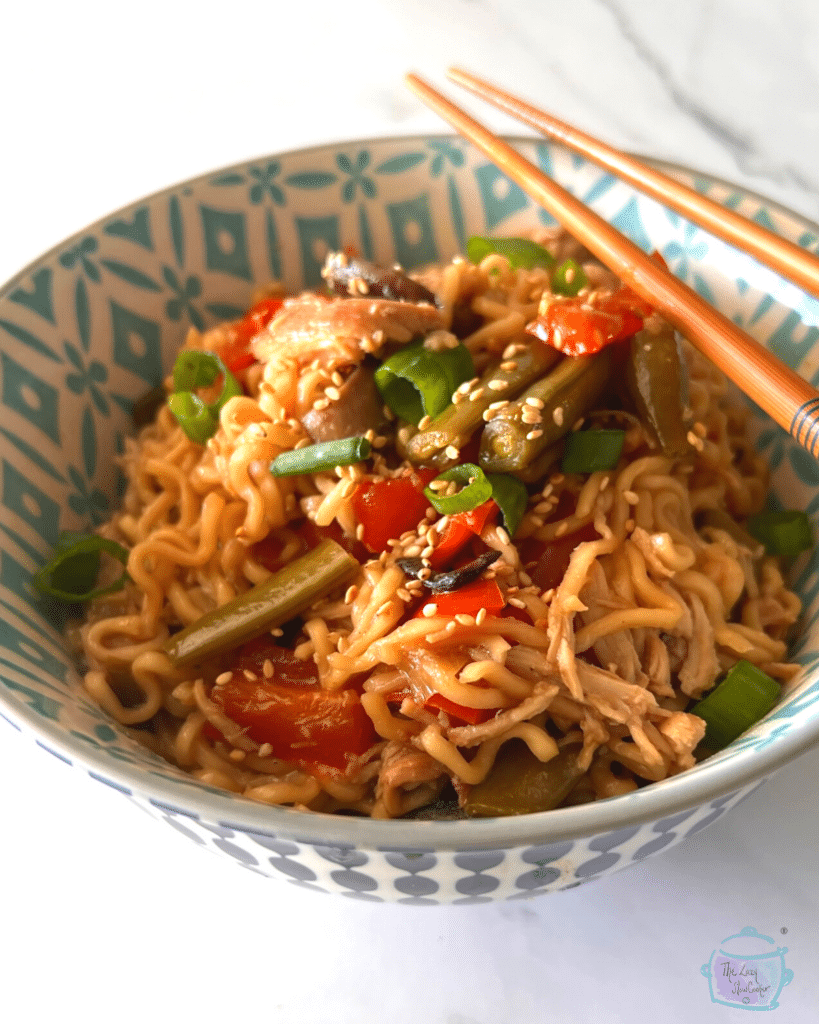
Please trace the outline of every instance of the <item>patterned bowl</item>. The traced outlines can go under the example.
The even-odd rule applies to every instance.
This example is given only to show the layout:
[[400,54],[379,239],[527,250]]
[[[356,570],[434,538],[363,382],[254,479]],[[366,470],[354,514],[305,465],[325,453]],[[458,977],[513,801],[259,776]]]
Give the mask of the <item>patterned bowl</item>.
[[[793,657],[804,667],[793,688],[767,718],[714,758],[683,775],[615,799],[525,817],[451,822],[375,821],[270,808],[199,783],[130,742],[85,695],[63,645],[60,620],[29,588],[30,575],[44,560],[62,529],[86,529],[104,519],[122,484],[113,456],[122,449],[133,399],[162,379],[189,324],[200,328],[241,313],[255,283],[281,277],[290,288],[316,284],[325,250],[350,243],[379,262],[396,259],[407,267],[448,258],[474,233],[510,233],[551,219],[482,157],[452,136],[359,141],[267,157],[181,184],[102,219],[26,268],[0,292],[0,358],[2,362],[0,616],[0,717],[44,748],[191,838],[258,873],[359,899],[424,904],[522,898],[582,884],[674,845],[717,819],[819,736],[819,555],[796,563],[791,581],[806,606]],[[518,139],[521,150],[645,249],[659,249],[675,273],[815,383],[819,374],[819,302],[558,145]],[[773,470],[773,497],[818,515],[818,466],[757,410],[753,430]],[[819,228],[742,190],[680,168],[667,168],[675,176],[814,251]]]

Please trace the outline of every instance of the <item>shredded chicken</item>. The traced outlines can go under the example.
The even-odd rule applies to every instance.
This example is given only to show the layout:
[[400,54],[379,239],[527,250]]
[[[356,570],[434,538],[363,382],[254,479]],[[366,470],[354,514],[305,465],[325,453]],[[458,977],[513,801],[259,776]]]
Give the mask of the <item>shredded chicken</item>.
[[265,330],[255,338],[252,346],[255,357],[263,362],[275,361],[282,356],[293,358],[302,366],[316,360],[327,371],[361,362],[367,353],[377,353],[387,340],[404,343],[416,335],[425,335],[444,326],[441,315],[436,306],[379,299],[359,299],[347,298],[328,301],[309,293],[287,301]]

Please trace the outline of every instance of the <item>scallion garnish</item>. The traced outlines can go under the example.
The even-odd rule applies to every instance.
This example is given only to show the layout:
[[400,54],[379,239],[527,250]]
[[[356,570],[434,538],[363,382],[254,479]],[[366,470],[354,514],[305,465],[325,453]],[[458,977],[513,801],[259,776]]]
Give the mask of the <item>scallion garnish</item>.
[[800,553],[813,547],[814,539],[810,521],[805,512],[793,510],[774,512],[764,512],[749,518],[747,522],[747,528],[750,534],[764,545],[767,553],[792,558]]
[[452,395],[460,385],[474,376],[474,365],[469,351],[461,344],[436,351],[426,348],[422,340],[403,347],[385,360],[375,373],[375,382],[385,403],[399,418],[417,425],[425,415],[434,418],[451,404]]
[[468,240],[466,248],[468,258],[474,263],[480,263],[485,257],[495,254],[506,257],[513,268],[531,269],[536,267],[551,268],[555,266],[555,259],[547,249],[529,239],[516,237],[506,238],[494,238],[474,236]]
[[[229,399],[243,393],[241,386],[216,353],[190,349],[186,349],[178,355],[173,372],[174,393],[169,396],[168,405],[188,438],[196,443],[203,444],[217,431],[219,412]],[[194,393],[195,389],[212,386],[220,375],[224,378],[221,393],[213,403],[206,403]]]
[[616,467],[622,452],[625,436],[625,431],[614,429],[603,429],[599,430],[575,431],[569,433],[566,438],[566,445],[560,471],[567,474],[583,474],[612,469]]
[[525,512],[528,502],[528,493],[525,484],[517,478],[507,473],[486,474],[492,488],[492,497],[500,508],[504,526],[511,539],[516,531]]
[[589,283],[587,277],[581,266],[574,260],[569,258],[559,265],[554,272],[551,282],[552,292],[573,298]]
[[129,553],[126,548],[114,541],[95,535],[85,535],[72,532],[62,532],[59,538],[54,557],[32,577],[32,582],[43,594],[65,602],[84,602],[117,591],[123,587],[129,576],[125,572],[115,581],[105,586],[95,588],[102,552],[110,555],[126,566]]
[[703,747],[711,751],[721,750],[767,714],[780,696],[780,685],[754,665],[746,661],[739,661],[729,672],[717,687],[691,709],[691,713],[706,721],[706,732],[702,743]]
[[270,472],[277,477],[301,475],[325,471],[340,466],[352,465],[366,459],[371,453],[372,447],[370,441],[361,435],[311,445],[281,453],[270,465]]
[[447,494],[430,486],[424,488],[424,494],[434,509],[442,515],[447,515],[470,511],[478,507],[492,497],[492,485],[480,467],[470,463],[464,463],[453,467],[441,474],[430,483],[443,482],[454,482],[463,486],[455,494]]

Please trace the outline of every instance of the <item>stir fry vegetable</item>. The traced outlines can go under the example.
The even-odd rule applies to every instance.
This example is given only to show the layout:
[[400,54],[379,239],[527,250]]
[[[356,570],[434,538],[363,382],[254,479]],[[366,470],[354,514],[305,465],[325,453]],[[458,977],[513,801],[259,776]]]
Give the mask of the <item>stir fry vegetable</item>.
[[641,421],[649,428],[665,454],[674,457],[684,456],[690,448],[687,436],[689,429],[685,421],[684,410],[688,405],[687,378],[683,368],[680,346],[674,330],[670,325],[664,324],[659,332],[642,330],[631,339],[627,364],[627,384]]
[[353,465],[369,457],[372,450],[371,442],[366,437],[350,437],[337,440],[329,441],[283,452],[271,463],[270,470],[273,476],[292,476],[320,472],[340,466]]
[[180,666],[201,661],[215,654],[229,650],[248,640],[293,618],[310,605],[315,599],[348,579],[359,570],[359,563],[333,540],[325,539],[316,548],[287,565],[244,594],[204,615],[189,626],[174,634],[165,642],[164,648],[175,664]]
[[625,437],[624,430],[602,430],[575,431],[567,434],[565,451],[561,465],[562,473],[586,474],[615,468],[622,453]]
[[[424,493],[432,507],[442,515],[465,512],[472,510],[483,504],[492,497],[492,486],[480,467],[471,463],[462,463],[441,474],[424,489]],[[450,493],[450,489],[440,489],[440,485],[449,483],[461,485],[461,489]]]
[[468,240],[466,248],[468,258],[474,263],[479,263],[488,256],[497,254],[508,258],[511,267],[530,269],[537,267],[550,268],[555,265],[555,259],[547,249],[530,239],[517,237],[497,238],[474,236]]
[[813,547],[814,543],[813,533],[808,516],[803,511],[785,510],[777,512],[763,512],[748,519],[747,527],[752,536],[763,543],[767,553],[793,559],[800,553]]
[[474,366],[469,351],[460,343],[437,350],[429,349],[422,340],[400,349],[381,364],[375,375],[375,381],[384,401],[400,418],[417,425],[425,416],[436,417],[451,403],[451,396],[459,386],[474,375]]
[[772,708],[780,696],[780,687],[778,683],[757,667],[746,661],[739,661],[728,673],[721,683],[691,709],[691,713],[705,720],[706,732],[701,745],[710,751],[721,750],[767,714]]
[[514,741],[504,745],[486,779],[471,788],[464,806],[469,817],[487,817],[526,814],[553,809],[563,802],[585,772],[578,767],[579,748],[575,746],[566,747],[548,761],[542,762],[522,743]]
[[505,408],[485,426],[481,440],[480,463],[484,469],[496,472],[514,472],[525,468],[553,443],[568,432],[579,418],[591,408],[610,380],[612,365],[611,352],[603,351],[598,356],[564,360],[548,375],[529,387],[519,399]]
[[94,586],[99,573],[101,555],[103,551],[127,566],[129,552],[126,548],[114,541],[95,535],[85,535],[64,531],[60,535],[53,559],[32,577],[32,584],[44,594],[65,602],[84,602],[122,589],[129,578],[126,572],[110,584],[100,587]]
[[514,356],[492,365],[466,394],[461,394],[457,403],[449,404],[445,410],[409,441],[406,456],[415,463],[429,462],[450,447],[460,450],[489,415],[491,408],[501,406],[518,396],[524,389],[550,369],[561,358],[555,350],[543,344],[532,342],[515,350]]
[[321,275],[329,286],[337,295],[380,297],[388,300],[435,304],[435,295],[423,285],[411,278],[398,268],[383,268],[357,256],[349,256],[342,252],[335,252],[328,255]]
[[[336,776],[347,771],[355,758],[365,753],[378,738],[355,690],[326,691],[319,686],[315,665],[312,661],[301,662],[288,651],[273,644],[269,637],[259,639],[243,646],[237,653],[236,665],[229,678],[213,688],[211,698],[214,704],[256,743],[270,745],[270,756],[281,758],[318,776]],[[273,667],[273,679],[264,676],[265,662]]]
[[[241,386],[216,353],[187,349],[181,352],[177,358],[173,372],[174,393],[169,396],[168,404],[173,414],[190,440],[203,445],[216,431],[220,411],[230,398],[242,394]],[[212,386],[221,375],[223,382],[221,392],[215,401],[207,403],[194,393],[198,389]]]

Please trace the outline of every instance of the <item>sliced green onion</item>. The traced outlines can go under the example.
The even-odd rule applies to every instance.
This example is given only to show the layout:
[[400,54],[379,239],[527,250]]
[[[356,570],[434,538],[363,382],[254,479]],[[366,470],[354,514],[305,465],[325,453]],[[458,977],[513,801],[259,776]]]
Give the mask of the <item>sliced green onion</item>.
[[528,501],[528,492],[524,483],[520,480],[508,474],[487,474],[487,478],[492,486],[492,497],[500,508],[504,526],[510,538],[513,538],[527,507]]
[[739,661],[716,688],[690,710],[706,722],[706,732],[701,745],[711,751],[721,750],[767,714],[780,697],[780,685],[754,665],[746,661]]
[[392,411],[402,419],[417,425],[425,416],[436,417],[451,404],[452,395],[460,385],[474,376],[474,366],[470,352],[462,344],[437,351],[425,348],[423,340],[406,346],[389,357],[375,372],[375,382],[384,401]]
[[559,265],[552,276],[551,287],[554,293],[572,297],[576,296],[588,283],[588,278],[580,265],[574,260],[569,258]]
[[626,431],[615,429],[574,431],[567,434],[565,451],[561,465],[561,472],[568,474],[583,474],[612,469],[616,467],[622,452]]
[[747,527],[751,535],[765,545],[767,553],[791,558],[814,546],[814,538],[809,518],[804,512],[793,510],[762,513],[748,518]]
[[361,462],[371,454],[372,447],[370,441],[361,435],[311,445],[281,453],[271,464],[270,471],[276,477],[309,474]]
[[232,649],[249,640],[292,619],[335,586],[348,579],[360,569],[359,563],[333,540],[325,539],[317,547],[290,563],[250,590],[206,614],[165,641],[164,648],[175,665],[187,665]]
[[435,510],[444,515],[470,511],[483,504],[492,497],[492,485],[480,467],[470,463],[464,463],[453,467],[438,476],[435,481],[455,482],[463,485],[461,490],[451,495],[446,495],[429,487],[424,488],[425,495]]
[[[170,409],[189,439],[202,445],[217,431],[219,412],[229,399],[243,393],[241,386],[216,353],[191,349],[182,351],[178,356],[173,371],[174,393],[167,398]],[[194,393],[195,389],[212,386],[220,375],[223,379],[222,392],[213,403],[206,403]]]
[[506,238],[496,238],[473,236],[468,240],[466,248],[468,258],[473,263],[478,264],[487,256],[496,254],[508,258],[511,267],[530,269],[537,267],[552,268],[556,261],[547,249],[529,239],[516,237]]
[[122,589],[129,577],[125,572],[115,581],[103,587],[95,587],[100,565],[101,553],[106,552],[126,566],[129,553],[126,548],[114,541],[95,535],[86,535],[70,532],[62,532],[59,538],[54,557],[32,577],[32,582],[43,594],[65,602],[84,602]]

